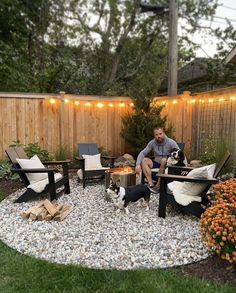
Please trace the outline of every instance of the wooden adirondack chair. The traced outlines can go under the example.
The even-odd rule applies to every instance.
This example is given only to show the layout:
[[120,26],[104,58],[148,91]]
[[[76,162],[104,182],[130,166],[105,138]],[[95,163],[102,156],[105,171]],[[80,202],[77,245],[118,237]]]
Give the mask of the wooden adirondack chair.
[[30,188],[25,189],[27,190],[14,202],[17,203],[25,202],[50,193],[50,199],[52,200],[57,198],[57,194],[56,192],[58,188],[64,186],[64,190],[66,194],[70,193],[69,177],[68,170],[68,163],[71,161],[54,161],[42,162],[45,166],[54,165],[61,165],[63,169],[63,176],[59,180],[55,181],[54,175],[55,169],[42,168],[38,169],[25,169],[21,168],[16,159],[29,159],[24,150],[23,147],[11,147],[5,150],[5,151],[11,161],[13,165],[12,171],[18,173],[21,179],[25,185],[26,188],[30,183],[25,173],[48,173],[48,183],[45,188],[42,192],[36,192]]
[[79,160],[79,167],[82,171],[82,175],[83,179],[82,180],[83,184],[83,188],[85,188],[85,182],[88,180],[93,180],[96,178],[100,179],[105,177],[105,171],[110,168],[114,167],[114,161],[116,157],[111,156],[107,156],[101,155],[101,158],[108,160],[110,163],[108,168],[102,168],[94,170],[85,170],[85,160],[82,155],[88,155],[93,156],[99,154],[99,151],[96,143],[81,143],[77,145],[77,155],[79,155],[75,158]]
[[[207,203],[207,193],[212,184],[218,183],[217,177],[229,159],[230,157],[230,152],[227,150],[221,160],[217,163],[214,174],[213,178],[207,179],[199,178],[195,178],[187,176],[176,175],[170,174],[157,174],[158,177],[160,177],[160,189],[159,208],[159,212],[158,216],[164,218],[165,218],[166,214],[166,205],[171,204],[175,206],[182,212],[186,214],[191,214],[200,217],[202,213],[203,213],[205,209],[202,205]],[[167,184],[172,181],[188,182],[201,183],[207,185],[201,194],[202,199],[202,203],[196,202],[195,201],[186,206],[181,205],[175,201],[175,199],[173,195],[167,192]],[[193,168],[183,167],[171,167],[171,174],[175,168],[184,170],[189,172]]]

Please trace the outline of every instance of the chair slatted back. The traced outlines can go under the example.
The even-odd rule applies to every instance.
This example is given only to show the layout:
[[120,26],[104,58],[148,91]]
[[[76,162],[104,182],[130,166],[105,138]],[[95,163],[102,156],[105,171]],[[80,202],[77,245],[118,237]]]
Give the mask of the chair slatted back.
[[[23,159],[28,159],[28,157],[23,148],[24,147],[11,147],[5,150],[5,151],[7,155],[12,163],[14,167],[14,168],[18,169],[22,169],[21,168],[17,161],[16,162],[16,158]],[[28,186],[29,184],[29,182],[25,174],[21,174],[21,172],[19,175],[22,181],[24,182],[25,186]]]
[[182,152],[183,150],[184,152],[185,144],[186,143],[182,143],[178,142],[177,144]]
[[220,173],[225,166],[231,155],[229,151],[227,150],[221,160],[217,163],[216,168],[214,174],[214,178],[217,178]]
[[77,153],[81,158],[82,156],[83,155],[95,155],[99,153],[98,148],[96,143],[81,143],[77,145]]

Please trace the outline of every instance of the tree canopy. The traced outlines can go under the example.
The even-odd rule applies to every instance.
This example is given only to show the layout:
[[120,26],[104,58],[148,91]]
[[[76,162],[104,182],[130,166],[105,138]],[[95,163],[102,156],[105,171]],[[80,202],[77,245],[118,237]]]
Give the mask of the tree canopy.
[[[0,91],[57,92],[61,90],[72,93],[106,95],[153,96],[157,95],[160,82],[167,73],[168,23],[168,13],[149,15],[140,12],[140,0],[18,0],[1,0],[0,8]],[[182,37],[179,37],[179,65],[183,64],[192,58],[195,44],[191,40],[191,35],[194,31],[202,29],[199,22],[203,18],[210,18],[214,15],[218,0],[179,0],[179,17],[182,21]],[[223,31],[211,31],[223,40],[235,38],[235,31],[228,23],[230,29]],[[161,0],[158,4],[168,6],[168,0]],[[222,43],[218,45],[222,58],[223,52]],[[148,3],[156,4],[155,0]]]

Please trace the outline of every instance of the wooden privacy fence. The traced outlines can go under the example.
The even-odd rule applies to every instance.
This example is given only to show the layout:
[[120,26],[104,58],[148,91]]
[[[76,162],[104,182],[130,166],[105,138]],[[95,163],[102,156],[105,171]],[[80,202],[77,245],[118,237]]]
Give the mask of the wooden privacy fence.
[[236,159],[236,87],[231,87],[212,91],[193,94],[189,92],[184,92],[183,94],[173,97],[156,97],[154,100],[154,104],[160,105],[164,103],[165,107],[162,112],[162,115],[167,115],[167,125],[173,125],[175,130],[175,137],[177,141],[186,143],[186,152],[189,158],[198,158],[200,154],[203,150],[207,140],[211,139],[217,142],[217,144],[223,144],[228,147],[229,147],[234,159]]
[[59,146],[67,147],[71,157],[75,152],[77,143],[88,142],[95,142],[106,150],[111,152],[116,155],[124,153],[126,148],[125,141],[120,137],[121,125],[121,117],[126,113],[132,109],[131,99],[127,97],[109,97],[87,96],[67,95],[62,92],[59,94],[37,94],[15,93],[0,93],[0,158],[5,157],[5,150],[10,144],[19,139],[21,143],[25,144],[38,142],[41,147],[54,154],[58,150]]
[[[62,92],[58,95],[49,94],[0,93],[0,158],[4,157],[4,151],[12,142],[18,139],[24,144],[38,142],[41,147],[55,153],[60,145],[69,149],[70,157],[74,155],[77,143],[88,142],[95,142],[101,147],[115,155],[123,154],[127,149],[125,141],[120,137],[121,123],[121,117],[132,109],[130,97],[108,97],[67,95]],[[167,125],[174,125],[174,136],[177,141],[187,143],[185,148],[188,158],[198,158],[206,142],[210,138],[229,146],[233,156],[236,160],[236,86],[223,89],[195,94],[189,92],[173,97],[156,97],[153,105],[165,105],[161,115],[167,115]]]

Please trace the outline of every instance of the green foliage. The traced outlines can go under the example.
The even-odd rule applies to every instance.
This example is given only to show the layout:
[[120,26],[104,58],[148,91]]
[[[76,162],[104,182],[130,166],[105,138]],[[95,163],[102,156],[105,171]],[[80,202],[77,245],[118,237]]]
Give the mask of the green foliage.
[[[203,164],[209,164],[216,163],[221,160],[221,159],[226,151],[226,149],[230,151],[231,147],[224,141],[215,139],[211,137],[209,137],[209,138],[205,140],[200,156],[200,160],[201,160]],[[224,169],[221,173],[222,176],[222,172],[227,173],[231,173],[233,168],[233,163],[232,159],[229,159]]]
[[[73,0],[69,1],[61,0],[37,0],[33,1],[1,0],[0,5],[1,16],[0,21],[0,91],[58,92],[60,90],[73,93],[88,94],[128,95],[131,89],[139,91],[145,89],[146,94],[150,88],[155,90],[155,96],[160,83],[167,71],[168,23],[168,14],[162,15],[156,15],[140,14],[139,1],[101,1]],[[217,6],[216,1],[202,0],[200,6],[198,1],[183,0],[179,2],[179,17],[187,20],[188,26],[182,26],[183,34],[179,41],[179,61],[182,65],[193,56],[193,49],[195,45],[190,40],[193,33],[202,27],[198,23],[204,18],[208,18],[214,15]],[[222,33],[219,29],[211,32],[231,45],[235,39],[235,31],[230,25]],[[168,5],[168,1],[162,0],[160,5]],[[98,19],[95,23],[90,19]],[[151,1],[153,5],[156,1]]]
[[68,146],[58,146],[58,147],[55,153],[55,160],[60,161],[66,160],[70,158],[70,153],[68,149]]
[[49,152],[47,150],[41,149],[41,148],[38,143],[29,143],[25,148],[25,150],[29,158],[37,154],[41,161],[48,161],[52,160],[52,156],[50,156]]
[[[162,118],[160,114],[164,106],[154,107],[150,107],[151,98],[143,98],[140,96],[134,99],[135,109],[134,107],[134,112],[126,114],[122,119],[122,124],[121,135],[130,145],[134,156],[136,156],[147,144],[153,137],[153,131],[156,126],[165,128],[166,120],[168,118],[164,117]],[[171,127],[166,130],[166,134],[170,135],[172,131]]]
[[11,169],[12,167],[12,165],[9,159],[7,158],[3,158],[5,159],[0,160],[0,179],[13,180],[17,180],[19,179],[19,175],[15,173],[12,173]]

